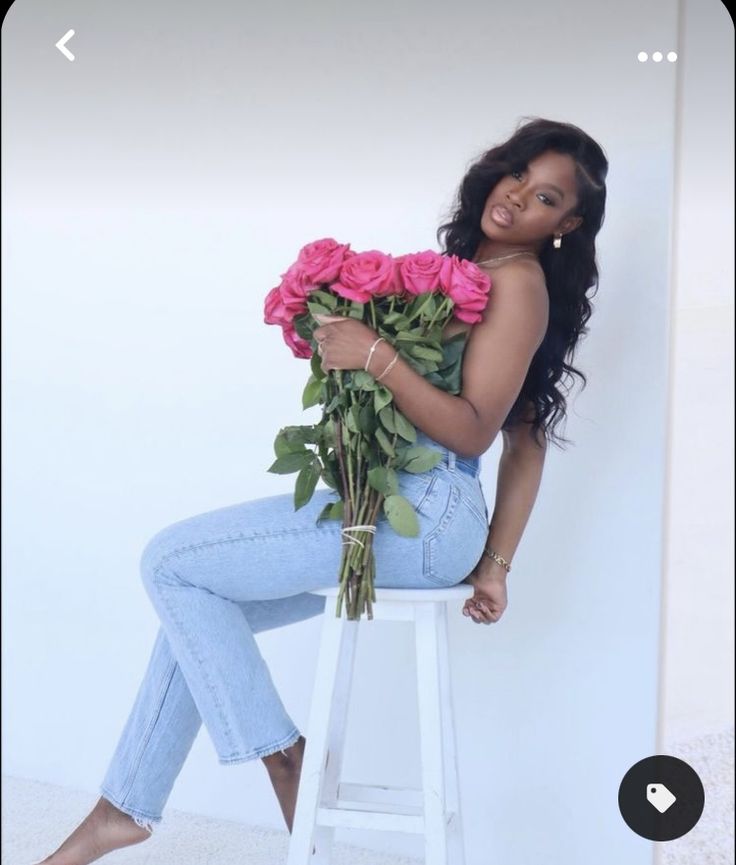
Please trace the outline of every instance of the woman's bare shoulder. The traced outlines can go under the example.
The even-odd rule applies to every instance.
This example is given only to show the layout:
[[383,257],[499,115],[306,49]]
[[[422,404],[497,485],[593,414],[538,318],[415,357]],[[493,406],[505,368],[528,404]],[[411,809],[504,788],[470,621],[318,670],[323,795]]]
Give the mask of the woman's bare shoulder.
[[547,319],[549,312],[549,299],[544,271],[540,263],[536,260],[520,258],[506,262],[495,267],[489,274],[491,281],[491,289],[489,295],[489,300],[483,312],[484,321],[491,315],[495,306],[501,303],[511,303],[519,300],[518,293],[522,291],[527,298],[531,296]]

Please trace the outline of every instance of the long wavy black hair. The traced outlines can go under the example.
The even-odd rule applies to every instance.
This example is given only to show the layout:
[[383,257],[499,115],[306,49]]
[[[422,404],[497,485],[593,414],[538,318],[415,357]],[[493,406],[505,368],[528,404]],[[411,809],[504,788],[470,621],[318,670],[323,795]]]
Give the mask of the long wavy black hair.
[[584,219],[578,227],[564,235],[561,248],[555,249],[550,235],[538,255],[545,275],[550,307],[547,332],[532,360],[520,393],[502,425],[503,431],[519,423],[528,423],[535,438],[541,429],[545,438],[560,447],[559,441],[570,441],[555,434],[554,428],[566,415],[566,395],[558,385],[567,375],[572,389],[572,375],[579,375],[585,388],[588,378],[571,364],[578,341],[588,330],[586,324],[592,313],[590,298],[597,292],[598,272],[595,257],[595,238],[603,223],[606,197],[605,179],[608,169],[608,161],[600,145],[577,126],[536,117],[525,117],[519,122],[514,133],[507,141],[488,150],[472,164],[459,186],[450,220],[437,229],[437,238],[442,253],[472,260],[484,235],[480,226],[483,209],[489,194],[502,177],[515,170],[524,170],[531,160],[548,150],[570,155],[574,159],[578,204],[573,213]]

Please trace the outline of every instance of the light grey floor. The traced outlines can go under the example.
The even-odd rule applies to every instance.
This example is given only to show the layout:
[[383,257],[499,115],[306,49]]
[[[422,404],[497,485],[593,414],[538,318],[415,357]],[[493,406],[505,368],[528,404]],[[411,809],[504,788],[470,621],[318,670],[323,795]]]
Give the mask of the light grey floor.
[[690,832],[670,842],[658,844],[659,859],[655,860],[655,865],[734,865],[734,727],[678,741],[666,743],[663,753],[669,754],[685,761],[697,772],[705,790],[705,805],[700,820]]
[[[113,852],[98,862],[111,865],[282,865],[286,862],[289,834],[285,831],[250,827],[239,823],[212,819],[168,808],[165,820],[157,827],[153,835],[141,844]],[[98,799],[98,793],[86,793],[35,781],[2,776],[2,865],[33,865],[55,850],[61,842],[83,819]],[[415,865],[422,860],[387,856],[336,843],[334,853],[335,865]]]
[[[203,817],[167,808],[165,820],[157,827],[153,836],[141,844],[110,854],[100,862],[111,865],[284,865],[288,849],[288,832]],[[706,792],[705,808],[699,823],[683,837],[658,846],[657,865],[734,865],[734,728],[723,730],[666,744],[664,751],[686,761],[698,772]],[[2,776],[2,865],[33,865],[53,851],[87,814],[99,797],[96,793],[86,793],[35,781]],[[334,865],[417,865],[422,859],[394,857],[336,843]]]

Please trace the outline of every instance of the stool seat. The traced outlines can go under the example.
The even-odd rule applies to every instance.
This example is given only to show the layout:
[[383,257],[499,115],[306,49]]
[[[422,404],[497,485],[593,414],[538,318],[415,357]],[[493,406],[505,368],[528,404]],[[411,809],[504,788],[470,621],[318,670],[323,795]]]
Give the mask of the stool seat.
[[[330,865],[336,827],[415,833],[424,836],[425,865],[465,865],[447,635],[447,603],[460,604],[475,592],[468,582],[445,588],[413,589],[376,588],[372,619],[347,620],[344,603],[340,619],[330,601],[338,599],[339,585],[311,591],[326,597],[318,659],[287,865]],[[422,787],[417,789],[350,783],[341,778],[344,741],[359,627],[371,627],[376,620],[410,621],[414,626]]]
[[[375,604],[379,604],[381,600],[433,602],[440,602],[445,603],[453,601],[462,601],[474,594],[474,587],[468,583],[461,583],[454,586],[445,588],[415,589],[387,588],[375,588],[376,599]],[[339,591],[339,585],[325,588],[311,590],[309,594],[317,594],[336,598]]]

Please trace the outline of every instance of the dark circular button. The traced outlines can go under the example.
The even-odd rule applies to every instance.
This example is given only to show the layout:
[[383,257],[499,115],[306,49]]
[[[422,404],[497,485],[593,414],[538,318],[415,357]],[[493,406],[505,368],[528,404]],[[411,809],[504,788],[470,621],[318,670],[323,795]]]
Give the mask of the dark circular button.
[[623,819],[632,830],[642,837],[657,841],[667,841],[681,837],[691,830],[699,820],[704,808],[705,796],[703,785],[698,775],[692,767],[681,759],[667,755],[656,755],[643,759],[632,766],[623,777],[618,791],[618,804]]

